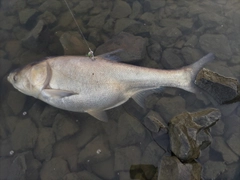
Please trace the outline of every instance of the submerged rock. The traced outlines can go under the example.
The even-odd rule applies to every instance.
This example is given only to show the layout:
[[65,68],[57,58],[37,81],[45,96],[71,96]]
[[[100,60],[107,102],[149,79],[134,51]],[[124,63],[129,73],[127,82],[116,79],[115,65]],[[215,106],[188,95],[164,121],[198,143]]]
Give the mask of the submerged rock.
[[212,161],[210,160],[206,162],[203,166],[203,171],[202,175],[204,179],[216,179],[219,175],[220,173],[224,172],[227,168],[227,167],[223,162],[217,161]]
[[190,163],[182,163],[177,157],[171,156],[166,156],[161,159],[159,171],[158,176],[158,180],[166,180],[171,179],[178,180],[182,180],[186,179],[191,180],[200,180],[201,178],[201,172],[202,168],[200,164],[194,161]]
[[109,40],[108,41],[97,48],[95,54],[98,55],[113,51],[117,49],[123,49],[123,52],[118,53],[118,55],[121,60],[125,62],[129,62],[136,61],[143,59],[145,57],[146,51],[147,39],[143,38],[139,36],[135,36],[131,34],[123,32]]
[[240,101],[240,85],[237,79],[226,77],[223,76],[204,68],[198,73],[198,74],[194,83],[211,95],[218,103],[223,104],[231,103],[235,102]]
[[37,180],[39,176],[39,170],[41,166],[41,163],[33,157],[32,152],[28,151],[17,155],[12,162],[9,172],[10,172],[7,179],[26,179]]
[[230,47],[229,42],[226,36],[217,34],[204,34],[199,38],[199,42],[202,49],[207,52],[212,52],[218,57],[221,59],[230,59],[232,55],[232,52]]
[[14,151],[22,151],[34,148],[38,135],[38,130],[33,122],[29,119],[23,119],[25,120],[21,120],[16,126],[13,132],[11,137],[12,145]]
[[169,134],[170,138],[171,150],[178,158],[184,161],[189,161],[198,158],[201,150],[207,147],[211,142],[211,136],[208,131],[209,131],[208,128],[218,121],[221,115],[219,110],[215,109],[205,109],[207,110],[198,111],[200,112],[190,113],[186,112],[176,116],[172,119],[171,119],[169,127]]
[[41,179],[45,179],[58,180],[60,179],[70,172],[68,168],[68,166],[67,162],[63,159],[59,157],[54,157],[56,158],[53,158],[49,161],[47,161],[44,163],[40,172],[40,175]]
[[22,111],[26,100],[26,96],[23,94],[17,91],[10,91],[7,99],[7,103],[8,105],[11,109],[15,115],[16,115]]
[[115,3],[111,13],[111,17],[116,18],[124,18],[131,14],[131,9],[130,5],[126,2],[121,0],[117,0]]
[[150,111],[144,118],[144,122],[143,123],[149,130],[153,132],[157,132],[162,128],[166,128],[167,126],[167,125],[159,114],[160,113],[158,113],[154,111]]

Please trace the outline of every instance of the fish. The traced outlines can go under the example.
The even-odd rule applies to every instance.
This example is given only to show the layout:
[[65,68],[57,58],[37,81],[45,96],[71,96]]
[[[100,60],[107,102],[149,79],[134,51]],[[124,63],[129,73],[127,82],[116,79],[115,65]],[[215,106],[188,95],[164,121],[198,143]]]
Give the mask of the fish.
[[41,61],[31,63],[23,67],[10,72],[7,78],[10,83],[19,91],[27,95],[31,96],[57,108],[69,111],[87,113],[99,120],[106,122],[108,118],[106,111],[122,104],[132,98],[141,106],[144,107],[144,98],[148,95],[164,87],[173,87],[182,89],[189,92],[196,93],[197,89],[194,83],[195,78],[199,70],[207,63],[214,59],[214,54],[210,53],[205,56],[193,64],[177,69],[170,70],[156,69],[132,65],[120,62],[115,60],[115,52],[111,52],[93,57],[81,56],[62,56],[47,58]]

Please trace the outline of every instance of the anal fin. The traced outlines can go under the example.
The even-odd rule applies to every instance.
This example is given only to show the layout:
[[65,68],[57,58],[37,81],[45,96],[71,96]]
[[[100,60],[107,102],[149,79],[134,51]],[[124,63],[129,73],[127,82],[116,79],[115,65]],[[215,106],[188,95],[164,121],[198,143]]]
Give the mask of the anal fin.
[[87,113],[99,120],[105,122],[109,121],[108,120],[108,117],[105,111],[88,111]]

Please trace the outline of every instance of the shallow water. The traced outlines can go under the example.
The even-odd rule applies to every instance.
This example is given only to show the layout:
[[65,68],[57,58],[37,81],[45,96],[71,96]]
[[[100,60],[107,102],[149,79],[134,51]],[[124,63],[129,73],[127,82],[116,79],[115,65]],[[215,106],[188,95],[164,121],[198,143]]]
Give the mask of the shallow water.
[[[54,0],[50,1],[42,0],[2,0],[0,10],[0,78],[1,82],[0,95],[0,180],[11,179],[97,179],[118,180],[139,179],[143,180],[152,179],[165,179],[158,173],[160,161],[163,157],[172,155],[169,140],[168,131],[162,127],[159,132],[153,132],[144,125],[145,116],[151,111],[156,111],[167,124],[172,117],[186,111],[193,112],[210,107],[218,108],[222,114],[222,118],[211,128],[212,144],[202,151],[200,156],[196,161],[200,163],[202,167],[201,175],[202,179],[239,179],[240,173],[239,148],[240,128],[240,102],[227,105],[218,105],[209,95],[203,98],[179,89],[167,88],[148,96],[145,100],[146,109],[143,109],[131,99],[123,105],[108,111],[109,122],[105,123],[99,121],[87,114],[67,112],[50,106],[31,97],[24,95],[13,88],[6,78],[10,71],[27,64],[50,56],[71,55],[84,55],[88,54],[88,48],[80,36],[77,28],[63,0]],[[152,68],[175,69],[194,62],[209,52],[213,52],[216,56],[216,60],[205,66],[210,69],[223,75],[240,79],[240,2],[236,0],[214,0],[210,1],[184,0],[179,1],[137,0],[116,1],[102,0],[67,0],[82,31],[92,50],[97,52],[108,51],[116,47],[128,47],[132,45],[133,61],[122,59],[128,63]],[[104,43],[121,33],[125,32],[133,35],[143,37],[136,43],[126,41],[108,46],[100,47]],[[114,42],[120,42],[121,37],[127,38],[121,34],[120,38]]]

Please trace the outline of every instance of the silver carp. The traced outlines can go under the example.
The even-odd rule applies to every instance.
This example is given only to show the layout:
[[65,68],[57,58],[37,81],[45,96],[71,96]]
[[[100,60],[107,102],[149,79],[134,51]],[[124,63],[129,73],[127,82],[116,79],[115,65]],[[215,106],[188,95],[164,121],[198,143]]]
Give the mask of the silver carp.
[[10,73],[7,79],[16,89],[25,94],[41,100],[55,107],[69,111],[90,113],[89,114],[102,121],[107,121],[106,110],[116,107],[126,102],[129,98],[133,98],[138,104],[142,105],[144,96],[149,92],[162,87],[174,87],[183,89],[187,91],[195,93],[196,89],[194,82],[196,74],[204,65],[206,63],[214,59],[214,55],[210,53],[191,65],[175,70],[165,70],[146,68],[122,63],[111,60],[111,53],[97,56],[93,59],[82,56],[62,56],[45,59],[45,60],[27,65]]

